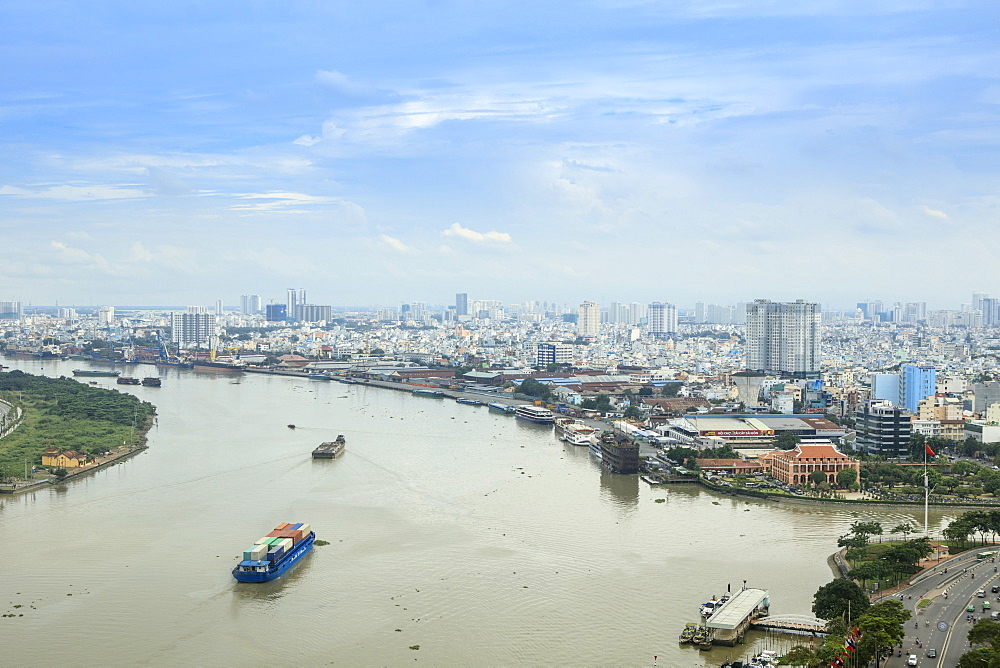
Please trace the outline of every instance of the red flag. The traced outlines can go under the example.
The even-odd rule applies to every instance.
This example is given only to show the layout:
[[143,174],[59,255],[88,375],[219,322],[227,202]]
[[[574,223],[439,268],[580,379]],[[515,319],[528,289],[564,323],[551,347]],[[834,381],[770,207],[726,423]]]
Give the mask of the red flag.
[[932,457],[936,457],[936,453],[932,450],[930,446],[925,444],[925,450],[926,454]]

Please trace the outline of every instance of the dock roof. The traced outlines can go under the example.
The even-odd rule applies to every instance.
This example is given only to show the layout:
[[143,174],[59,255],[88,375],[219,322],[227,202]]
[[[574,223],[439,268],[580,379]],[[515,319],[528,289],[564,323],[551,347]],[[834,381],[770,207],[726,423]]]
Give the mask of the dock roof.
[[712,614],[707,623],[708,628],[732,630],[737,628],[741,624],[769,597],[769,590],[747,588],[738,592],[720,608]]

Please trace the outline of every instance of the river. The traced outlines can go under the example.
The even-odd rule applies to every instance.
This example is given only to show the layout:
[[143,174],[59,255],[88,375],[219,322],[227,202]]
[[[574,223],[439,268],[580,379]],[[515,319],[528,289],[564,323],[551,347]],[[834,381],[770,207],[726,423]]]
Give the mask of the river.
[[[0,497],[0,537],[3,543],[0,613],[22,616],[0,618],[1,665],[425,665],[650,666],[716,666],[749,650],[748,646],[700,652],[676,643],[684,623],[697,620],[697,605],[742,583],[771,590],[772,613],[809,613],[813,592],[832,578],[826,559],[852,520],[877,519],[889,528],[904,520],[922,526],[924,512],[782,504],[719,496],[693,485],[651,488],[637,478],[604,473],[586,449],[563,444],[548,429],[475,407],[378,388],[276,376],[208,372],[129,366],[128,375],[161,375],[163,387],[116,386],[113,378],[95,379],[100,385],[134,393],[158,406],[147,452],[86,478],[17,497]],[[238,584],[229,573],[244,548],[280,522],[311,522],[322,545],[283,578],[267,584]],[[66,376],[89,362],[3,360],[27,372]],[[313,461],[311,448],[339,434],[347,438],[346,454],[334,461]],[[956,514],[932,512],[932,532]]]

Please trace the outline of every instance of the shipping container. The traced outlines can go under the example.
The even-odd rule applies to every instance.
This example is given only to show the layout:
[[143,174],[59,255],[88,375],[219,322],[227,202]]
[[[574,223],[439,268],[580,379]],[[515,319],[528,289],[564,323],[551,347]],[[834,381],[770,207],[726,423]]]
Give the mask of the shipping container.
[[284,529],[301,529],[302,525],[301,523],[297,523],[289,526],[281,527]]
[[256,561],[263,559],[265,554],[267,554],[269,546],[267,545],[254,545],[254,546],[244,551],[243,560]]
[[288,523],[281,523],[274,529],[277,530],[281,530],[286,529],[291,527],[292,525]]
[[307,537],[311,532],[311,525],[307,523],[303,523],[298,527],[300,531],[302,531],[303,538]]
[[293,547],[294,543],[291,539],[281,539],[281,541],[277,544],[281,547],[286,551],[290,551]]
[[255,545],[268,544],[270,544],[272,537],[269,536],[265,536],[255,542]]

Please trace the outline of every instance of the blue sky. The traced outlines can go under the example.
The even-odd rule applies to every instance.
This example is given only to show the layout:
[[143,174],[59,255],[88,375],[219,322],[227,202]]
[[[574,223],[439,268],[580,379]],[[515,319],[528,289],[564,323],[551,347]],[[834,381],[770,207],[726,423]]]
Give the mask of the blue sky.
[[706,302],[807,298],[838,308],[869,298],[928,302],[932,308],[955,308],[975,290],[1000,294],[1000,265],[991,258],[999,204],[1000,8],[995,2],[784,0],[525,2],[57,2],[0,3],[0,243],[0,297],[39,304],[236,304],[241,293],[282,299],[286,287],[306,287],[311,302],[336,304],[452,303],[455,292],[499,300]]

